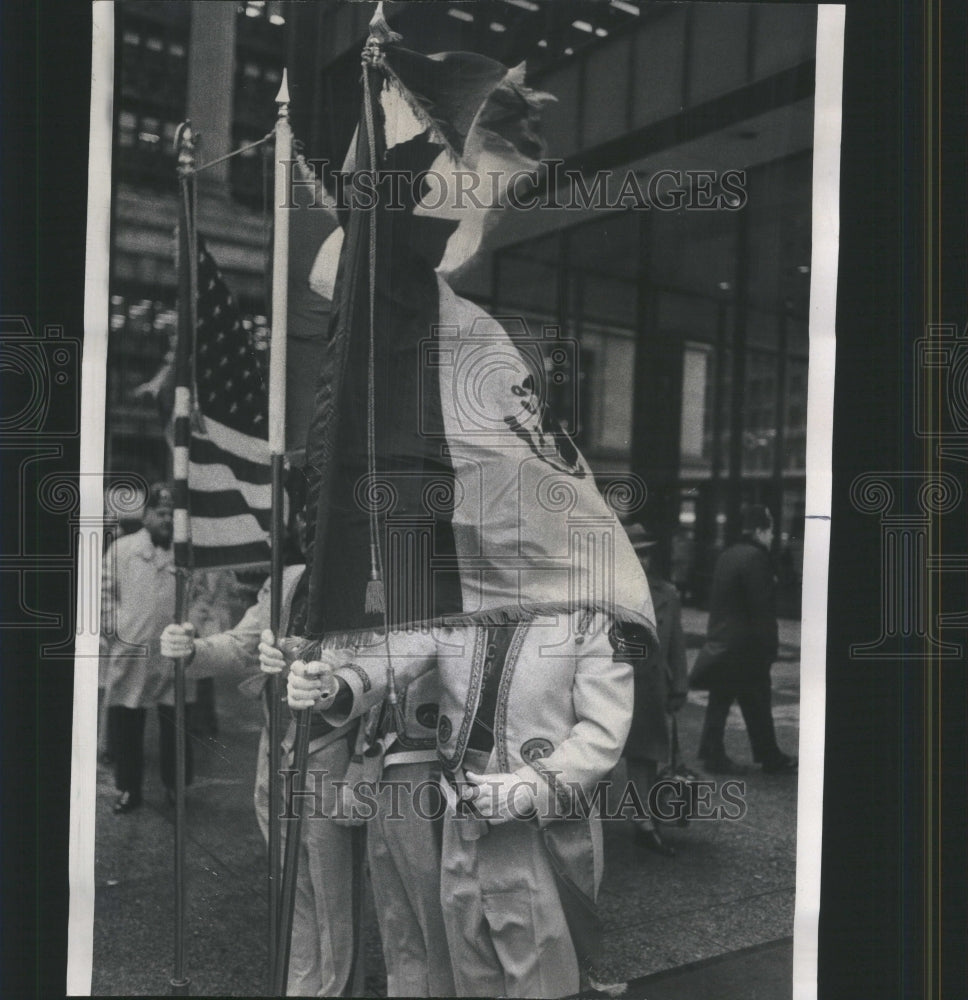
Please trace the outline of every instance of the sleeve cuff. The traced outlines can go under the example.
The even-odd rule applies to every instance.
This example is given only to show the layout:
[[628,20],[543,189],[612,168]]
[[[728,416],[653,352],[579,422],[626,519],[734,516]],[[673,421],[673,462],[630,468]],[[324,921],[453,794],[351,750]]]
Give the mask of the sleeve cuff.
[[355,664],[347,664],[332,672],[337,680],[342,682],[341,688],[332,705],[321,713],[323,719],[332,726],[339,727],[358,715],[364,710],[364,696],[372,688],[372,683],[363,669]]
[[206,662],[211,643],[206,639],[196,638],[193,643],[192,653],[185,660],[186,674],[192,678],[201,678],[209,675],[205,669],[210,665]]
[[571,814],[573,805],[571,794],[565,784],[560,781],[557,772],[543,768],[539,762],[537,766],[526,764],[515,772],[520,779],[537,789],[534,802],[537,813],[536,818],[539,826],[543,827],[556,820],[566,818]]

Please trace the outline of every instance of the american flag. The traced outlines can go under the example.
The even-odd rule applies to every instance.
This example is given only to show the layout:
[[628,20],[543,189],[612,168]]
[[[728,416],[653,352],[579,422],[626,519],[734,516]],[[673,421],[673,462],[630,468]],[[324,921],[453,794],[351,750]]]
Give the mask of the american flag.
[[270,554],[271,479],[268,440],[268,392],[262,367],[241,320],[238,308],[215,263],[199,237],[197,323],[195,350],[195,378],[197,405],[203,419],[192,421],[188,477],[193,565],[199,569],[269,562]]

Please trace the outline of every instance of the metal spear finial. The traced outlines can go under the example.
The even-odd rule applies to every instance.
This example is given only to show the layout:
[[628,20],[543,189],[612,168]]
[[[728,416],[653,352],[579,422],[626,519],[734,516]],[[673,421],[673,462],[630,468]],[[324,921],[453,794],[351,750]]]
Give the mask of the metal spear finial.
[[180,176],[186,176],[194,171],[196,163],[196,142],[198,137],[192,127],[190,120],[186,120],[179,125],[174,140],[174,145],[177,156],[177,171]]
[[287,71],[284,67],[280,88],[275,98],[275,102],[279,105],[279,117],[288,116],[290,97],[288,86]]
[[370,34],[378,34],[384,31],[390,31],[386,21],[383,8],[383,0],[379,0],[376,10],[369,24]]
[[369,35],[364,50],[364,59],[372,64],[377,64],[382,56],[381,45],[402,41],[402,36],[391,29],[384,15],[382,0],[379,1],[376,10],[369,24]]

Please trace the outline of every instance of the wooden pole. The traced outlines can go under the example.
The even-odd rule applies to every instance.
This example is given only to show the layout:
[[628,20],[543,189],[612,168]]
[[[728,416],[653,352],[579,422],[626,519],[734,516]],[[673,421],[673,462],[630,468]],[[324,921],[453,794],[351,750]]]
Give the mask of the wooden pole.
[[[302,825],[302,811],[296,808],[294,793],[286,816],[292,816],[286,840],[280,908],[279,948],[274,986],[277,995],[285,994],[294,910],[299,847]],[[380,2],[370,24],[370,33],[363,51],[363,73],[368,75],[375,60],[379,60],[381,44],[392,34],[383,16],[383,6]],[[294,778],[302,775],[305,782],[312,713],[307,709],[297,713],[296,732],[293,759]],[[357,169],[377,170],[377,161],[367,152],[362,127],[357,139]],[[352,213],[346,244],[358,243],[361,237],[356,217],[360,213]],[[315,547],[317,554],[325,536],[325,526],[317,512]],[[321,498],[327,495],[331,479],[331,470],[325,469],[320,491]],[[364,107],[365,119],[372,119],[372,106],[367,103]],[[333,463],[331,448],[326,463]],[[345,339],[340,350],[346,351]],[[356,266],[357,261],[351,261],[351,266]],[[295,781],[291,786],[295,793]]]
[[[178,254],[178,337],[175,361],[174,445],[173,454],[173,539],[176,574],[175,623],[182,623],[186,613],[186,592],[191,563],[191,539],[188,503],[188,458],[190,431],[190,410],[191,362],[196,323],[197,251],[194,227],[195,135],[188,121],[180,126],[176,138],[180,200]],[[185,659],[174,658],[175,756],[175,843],[174,847],[175,909],[174,967],[170,984],[172,995],[187,995],[190,981],[185,972],[185,770],[186,756]]]
[[[292,133],[289,117],[289,97],[286,71],[277,97],[278,115],[275,128],[274,223],[272,282],[272,315],[269,381],[269,443],[271,466],[272,507],[271,536],[270,627],[278,642],[281,618],[283,563],[285,545],[284,492],[286,392],[286,354],[288,307],[289,237],[289,174],[292,155]],[[272,674],[266,685],[269,749],[268,815],[269,941],[269,976],[271,989],[281,980],[283,996],[287,979],[281,965],[279,933],[281,870],[280,769],[280,678]]]
[[[289,809],[295,811],[294,819],[290,819],[287,810],[287,821],[289,825],[287,833],[284,866],[282,874],[279,910],[279,937],[271,993],[276,996],[285,996],[288,982],[288,970],[294,914],[299,845],[302,833],[302,809],[296,805],[295,783]],[[293,750],[295,777],[302,775],[305,782],[311,721],[311,710],[307,709],[298,712],[295,742]]]

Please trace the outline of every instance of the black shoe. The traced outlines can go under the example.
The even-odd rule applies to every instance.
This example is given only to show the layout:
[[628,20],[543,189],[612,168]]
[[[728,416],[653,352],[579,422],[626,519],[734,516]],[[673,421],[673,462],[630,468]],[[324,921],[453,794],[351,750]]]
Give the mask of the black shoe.
[[762,772],[769,774],[785,774],[798,772],[798,761],[796,757],[781,753],[762,764]]
[[706,771],[713,774],[738,775],[744,773],[744,769],[724,753],[703,758],[703,766]]
[[614,998],[624,996],[628,987],[627,982],[612,982],[600,981],[592,975],[587,975],[587,988],[580,993],[580,997],[589,999],[596,998]]
[[124,814],[129,813],[141,806],[141,796],[136,796],[128,791],[124,791],[119,796],[115,802],[113,808],[114,814]]
[[635,840],[638,845],[662,856],[670,858],[675,856],[675,848],[663,841],[658,832],[654,827],[640,827],[636,828]]

